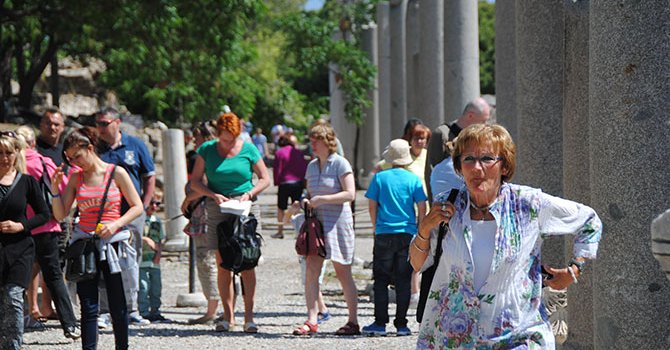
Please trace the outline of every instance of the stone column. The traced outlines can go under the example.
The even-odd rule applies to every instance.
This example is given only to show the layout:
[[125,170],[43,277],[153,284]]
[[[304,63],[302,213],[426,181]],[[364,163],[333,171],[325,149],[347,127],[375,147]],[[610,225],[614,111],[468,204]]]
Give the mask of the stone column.
[[[406,66],[406,79],[407,119],[418,118],[417,113],[418,108],[419,82],[419,49],[420,39],[419,6],[419,0],[408,0],[406,20],[406,42],[405,40],[406,52],[405,58]],[[394,133],[394,135],[402,135],[402,129],[400,133]]]
[[388,2],[380,2],[377,6],[377,25],[378,47],[378,85],[379,107],[379,149],[383,149],[392,138],[391,129],[391,64],[390,25],[389,23],[390,9]]
[[[365,120],[360,131],[360,139],[361,161],[358,168],[363,170],[361,174],[360,181],[361,185],[367,188],[369,174],[379,160],[380,154],[380,142],[379,99],[377,87],[379,79],[375,79],[375,88],[370,92],[371,106],[366,109]],[[370,60],[374,65],[378,65],[377,27],[373,22],[369,27],[363,30],[362,37],[362,48],[367,53]]]
[[[563,0],[549,0],[540,2],[532,0],[517,0],[516,5],[517,75],[517,106],[519,133],[517,140],[517,171],[515,177],[515,182],[540,188],[548,194],[563,196],[562,176],[563,172],[562,142],[563,80],[564,33]],[[553,237],[544,241],[542,252],[543,263],[558,266],[564,266],[564,238]]]
[[181,213],[181,204],[185,197],[184,188],[187,182],[186,161],[183,130],[178,129],[169,129],[162,132],[164,179],[164,201],[165,205],[167,222],[165,226],[167,241],[164,248],[167,251],[174,251],[185,252],[188,248],[188,239],[183,230],[187,223],[187,219],[182,216],[178,217]]
[[[588,96],[589,54],[588,50],[589,28],[589,1],[564,1],[565,11],[565,40],[563,106],[563,143],[563,193],[566,198],[591,206],[591,192],[589,178],[589,129]],[[568,320],[569,332],[567,340],[563,345],[563,349],[593,349],[593,317],[592,272],[590,268],[580,279],[579,283],[570,287],[568,295]],[[568,261],[573,257],[571,237],[566,239],[565,259]]]
[[400,137],[407,119],[407,100],[406,77],[406,60],[405,56],[406,46],[406,28],[407,0],[392,0],[390,3],[390,12],[391,58],[391,137],[394,138]]
[[517,141],[518,133],[516,99],[516,43],[515,20],[515,0],[497,0],[495,3],[495,31],[496,35],[495,42],[495,80],[496,102],[496,116],[497,122],[507,128],[513,139]]
[[432,130],[444,122],[444,23],[444,2],[439,0],[426,0],[421,2],[419,7],[420,27],[419,81],[417,115]]
[[478,15],[477,1],[467,0],[453,0],[444,2],[444,16],[445,20],[444,41],[444,52],[445,66],[444,71],[445,121],[452,121],[461,115],[467,102],[480,95],[479,62]]
[[595,349],[670,349],[670,284],[661,271],[650,250],[649,228],[653,219],[667,208],[670,195],[670,140],[668,111],[670,111],[670,43],[668,39],[670,11],[667,1],[625,1],[591,0],[590,4],[589,77],[590,176],[593,206],[602,218],[605,227],[598,257],[593,266],[593,283],[595,330]]

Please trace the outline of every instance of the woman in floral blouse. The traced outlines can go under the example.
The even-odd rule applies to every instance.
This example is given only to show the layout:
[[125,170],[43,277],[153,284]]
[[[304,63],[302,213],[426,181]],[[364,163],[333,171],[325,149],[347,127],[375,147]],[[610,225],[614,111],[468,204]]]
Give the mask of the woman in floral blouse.
[[540,255],[543,236],[575,234],[573,258],[567,267],[555,268],[546,267],[550,277],[544,280],[545,285],[561,290],[578,281],[585,260],[595,258],[602,229],[601,222],[594,210],[581,204],[549,195],[538,189],[508,183],[515,171],[515,147],[509,134],[502,126],[478,124],[465,128],[459,136],[452,155],[456,171],[463,175],[465,183],[454,204],[442,204],[444,195],[437,195],[430,212],[421,223],[418,234],[410,246],[410,260],[415,270],[424,269],[432,265],[439,223],[448,221],[449,229],[442,242],[442,253],[430,291],[418,337],[416,349],[554,349],[555,343],[542,300],[542,283]]

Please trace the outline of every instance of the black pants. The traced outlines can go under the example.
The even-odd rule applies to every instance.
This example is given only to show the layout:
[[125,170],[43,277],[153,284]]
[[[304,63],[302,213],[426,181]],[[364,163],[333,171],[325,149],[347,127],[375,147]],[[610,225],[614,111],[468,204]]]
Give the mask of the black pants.
[[379,325],[384,325],[389,322],[388,306],[389,302],[388,293],[388,287],[391,282],[395,280],[396,302],[396,313],[394,323],[395,327],[405,327],[408,321],[406,317],[409,306],[411,293],[411,282],[412,268],[408,260],[409,244],[412,238],[410,234],[401,233],[399,234],[376,234],[374,243],[373,254],[373,263],[374,285],[375,323]]
[[60,232],[48,232],[31,236],[35,244],[35,257],[40,267],[45,282],[47,287],[50,292],[57,311],[60,322],[64,330],[67,327],[75,326],[76,320],[70,300],[68,290],[65,285],[60,263],[59,242],[59,238]]

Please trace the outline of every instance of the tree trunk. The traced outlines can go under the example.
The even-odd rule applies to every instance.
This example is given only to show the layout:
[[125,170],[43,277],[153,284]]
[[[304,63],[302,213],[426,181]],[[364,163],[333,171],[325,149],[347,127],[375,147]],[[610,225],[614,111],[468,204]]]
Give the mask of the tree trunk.
[[[18,106],[21,111],[31,111],[32,95],[34,87],[42,73],[51,59],[56,54],[58,46],[53,37],[49,37],[48,45],[45,51],[39,57],[31,57],[30,67],[27,69],[17,69],[21,74],[19,74],[19,82],[20,86]],[[20,47],[17,51],[17,66],[23,65],[23,53]]]
[[52,56],[50,61],[51,69],[50,88],[52,96],[52,102],[53,106],[59,106],[59,99],[60,95],[59,88],[59,83],[58,62],[58,58],[56,52]]
[[5,109],[5,105],[8,104],[11,98],[11,67],[12,47],[3,47],[0,51],[0,121],[5,122],[7,121],[7,110]]

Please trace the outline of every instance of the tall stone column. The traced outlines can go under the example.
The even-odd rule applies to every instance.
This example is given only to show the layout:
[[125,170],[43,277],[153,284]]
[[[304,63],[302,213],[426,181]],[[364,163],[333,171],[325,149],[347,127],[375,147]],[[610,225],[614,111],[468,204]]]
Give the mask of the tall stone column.
[[[563,154],[562,147],[563,79],[564,35],[563,0],[536,1],[532,0],[517,0],[515,5],[517,57],[517,109],[519,132],[517,140],[517,182],[540,188],[547,193],[559,196],[563,195]],[[564,266],[564,238],[552,237],[544,242],[542,251],[543,263],[556,266]]]
[[407,119],[406,56],[405,58],[406,44],[406,26],[407,0],[392,0],[390,3],[390,23],[391,45],[391,137],[394,138],[400,137]]
[[166,216],[168,220],[165,226],[167,241],[164,249],[167,251],[177,251],[182,252],[188,250],[188,238],[183,231],[188,221],[182,216],[178,217],[181,213],[181,204],[185,197],[184,187],[187,181],[185,147],[184,149],[184,135],[182,130],[178,129],[170,129],[163,131],[162,135],[164,178],[164,200],[166,212]]
[[[564,1],[565,11],[565,40],[563,106],[563,193],[566,198],[591,205],[591,191],[589,179],[589,106],[588,94],[589,76],[589,1]],[[568,295],[568,319],[569,335],[562,349],[593,349],[593,317],[592,272],[589,268],[581,277],[579,283],[570,287]],[[572,241],[569,237],[566,241],[565,258],[568,262],[573,257],[572,248]]]
[[666,1],[626,1],[592,0],[590,4],[589,79],[590,170],[592,204],[603,220],[604,231],[597,260],[593,263],[595,336],[595,349],[670,349],[670,284],[652,256],[649,228],[654,217],[666,210],[670,196],[670,134],[669,130],[670,92],[670,41],[668,37],[670,30],[670,7]]
[[432,130],[444,122],[444,23],[444,2],[439,0],[424,0],[419,4],[420,30],[419,81],[417,115]]
[[444,16],[445,20],[444,43],[444,56],[445,62],[444,75],[445,117],[446,121],[452,121],[461,115],[467,102],[480,95],[479,60],[478,15],[477,1],[467,0],[444,1]]
[[392,139],[391,128],[391,43],[389,16],[390,16],[390,6],[388,2],[380,2],[377,6],[377,21],[378,53],[378,85],[379,107],[379,146],[381,150]]
[[495,3],[495,31],[496,35],[495,42],[495,80],[496,102],[496,118],[497,122],[505,127],[510,133],[513,139],[517,141],[518,133],[516,99],[516,42],[515,19],[515,0],[497,0]]
[[[379,110],[379,102],[377,86],[378,86],[378,79],[375,79],[375,88],[370,92],[371,106],[366,109],[365,114],[365,120],[360,131],[360,141],[361,161],[358,168],[363,170],[360,178],[362,185],[367,188],[369,174],[379,160],[380,155]],[[367,54],[372,64],[378,65],[377,29],[376,25],[372,23],[362,32],[362,48]]]
[[405,58],[406,66],[406,79],[407,119],[418,118],[417,113],[418,109],[419,81],[419,66],[420,54],[419,50],[420,40],[420,35],[419,0],[408,0],[406,20],[406,38],[405,42],[406,52]]

